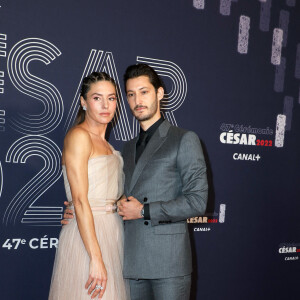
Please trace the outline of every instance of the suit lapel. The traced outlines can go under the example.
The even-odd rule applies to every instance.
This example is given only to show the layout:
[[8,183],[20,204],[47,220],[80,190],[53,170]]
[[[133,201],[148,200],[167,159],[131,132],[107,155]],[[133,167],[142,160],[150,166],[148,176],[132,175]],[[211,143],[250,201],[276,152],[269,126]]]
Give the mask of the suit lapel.
[[[166,139],[167,136],[166,136],[169,129],[171,125],[166,119],[159,127],[154,134],[150,140],[142,154],[139,159],[132,174],[130,186],[130,192],[132,191],[135,185],[143,170],[149,161],[162,145]],[[135,150],[134,148],[133,162],[134,164],[135,158]],[[134,147],[136,147],[136,143],[134,143]]]
[[[125,175],[125,181],[127,181],[126,185],[127,185],[128,188],[130,188],[131,179],[136,166],[135,165],[136,146],[136,143],[138,139],[137,137],[135,138],[129,142],[127,151],[126,152],[126,157],[124,157],[124,161],[126,158],[126,168],[124,169]],[[127,180],[128,177],[128,182]]]

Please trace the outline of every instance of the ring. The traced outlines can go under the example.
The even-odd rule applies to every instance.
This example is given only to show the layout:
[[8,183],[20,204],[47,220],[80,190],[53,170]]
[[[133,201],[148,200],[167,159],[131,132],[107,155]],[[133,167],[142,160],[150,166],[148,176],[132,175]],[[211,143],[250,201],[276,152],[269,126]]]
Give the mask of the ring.
[[100,290],[98,289],[103,290],[104,288],[104,287],[100,285],[97,284],[95,287],[96,290]]

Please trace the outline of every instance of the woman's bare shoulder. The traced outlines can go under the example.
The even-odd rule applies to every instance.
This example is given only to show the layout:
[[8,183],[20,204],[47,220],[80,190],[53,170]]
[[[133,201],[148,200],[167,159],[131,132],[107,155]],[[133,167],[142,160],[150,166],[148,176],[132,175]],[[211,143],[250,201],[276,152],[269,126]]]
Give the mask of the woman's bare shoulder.
[[75,126],[69,130],[65,137],[65,142],[70,142],[91,141],[90,135],[89,135],[88,131],[83,128],[79,126]]
[[92,142],[89,133],[83,128],[79,126],[75,126],[69,130],[64,140],[64,152],[67,151],[67,152],[71,151],[73,153],[80,153],[84,152],[88,154],[90,154],[92,149]]

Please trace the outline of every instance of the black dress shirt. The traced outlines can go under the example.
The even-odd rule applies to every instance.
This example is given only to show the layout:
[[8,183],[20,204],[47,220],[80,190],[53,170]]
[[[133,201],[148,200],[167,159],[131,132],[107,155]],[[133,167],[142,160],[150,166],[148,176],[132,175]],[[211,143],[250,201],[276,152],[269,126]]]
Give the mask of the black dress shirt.
[[163,123],[164,119],[162,116],[158,121],[157,121],[150,127],[145,131],[141,128],[140,129],[139,139],[138,140],[136,144],[136,154],[135,160],[136,164],[137,162],[147,145],[150,140],[156,131],[159,126]]
[[[140,129],[139,139],[138,140],[136,144],[136,153],[135,162],[137,163],[141,155],[152,137],[160,125],[163,123],[164,119],[162,116],[161,118],[145,131],[141,128]],[[150,211],[149,204],[144,204],[144,219],[146,220],[150,220]],[[148,198],[143,198],[146,199]]]

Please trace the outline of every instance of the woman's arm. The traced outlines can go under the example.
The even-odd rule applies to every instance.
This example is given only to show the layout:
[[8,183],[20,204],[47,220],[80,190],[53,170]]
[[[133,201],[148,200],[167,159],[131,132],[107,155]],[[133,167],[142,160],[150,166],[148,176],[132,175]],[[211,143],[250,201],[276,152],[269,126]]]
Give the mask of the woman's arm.
[[[94,221],[90,206],[87,198],[88,192],[88,161],[92,151],[92,143],[88,133],[80,128],[74,128],[66,136],[64,144],[64,150],[63,154],[66,167],[67,175],[71,190],[72,199],[76,215],[76,218],[80,234],[87,252],[90,258],[90,272],[89,277],[84,288],[90,287],[88,293],[90,294],[95,288],[96,284],[100,285],[105,288],[100,291],[102,296],[105,290],[107,278],[107,273],[102,258],[100,247],[97,240],[94,225]],[[98,294],[99,290],[95,290],[96,294],[94,292],[93,297]]]

